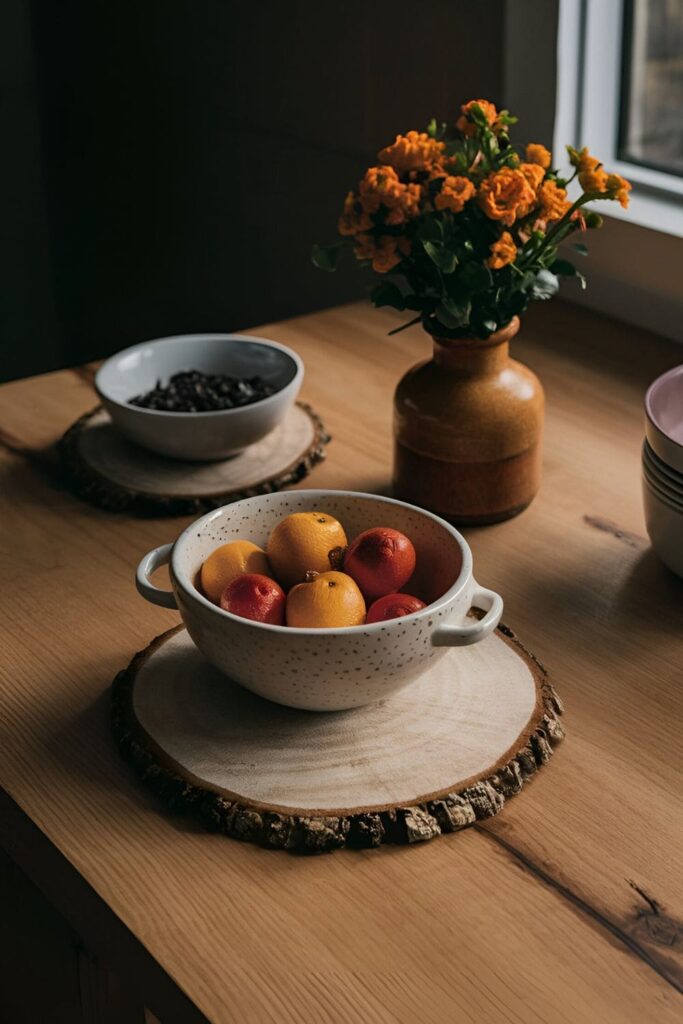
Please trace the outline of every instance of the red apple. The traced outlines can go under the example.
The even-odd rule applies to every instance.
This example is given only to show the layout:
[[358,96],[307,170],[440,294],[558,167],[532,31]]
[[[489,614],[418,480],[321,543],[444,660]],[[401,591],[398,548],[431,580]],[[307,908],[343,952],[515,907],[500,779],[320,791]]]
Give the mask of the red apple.
[[245,573],[237,576],[225,587],[220,599],[220,608],[236,615],[256,621],[278,625],[285,625],[286,595],[278,583],[265,575],[254,573]]
[[403,593],[392,593],[384,596],[376,600],[369,608],[366,619],[366,624],[398,618],[412,614],[427,606],[419,598]]
[[365,531],[355,538],[347,550],[344,561],[344,571],[354,579],[368,603],[380,597],[400,591],[410,578],[415,568],[416,556],[412,542],[403,534],[391,528],[377,527]]

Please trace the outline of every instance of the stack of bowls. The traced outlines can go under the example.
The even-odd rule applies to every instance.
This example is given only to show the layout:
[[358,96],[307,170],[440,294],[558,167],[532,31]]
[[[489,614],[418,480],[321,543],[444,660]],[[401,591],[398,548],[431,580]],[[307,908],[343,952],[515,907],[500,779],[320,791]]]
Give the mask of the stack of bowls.
[[672,571],[683,578],[683,364],[663,374],[650,386],[645,397],[646,435],[642,451],[644,505],[647,529],[653,547],[661,559]]

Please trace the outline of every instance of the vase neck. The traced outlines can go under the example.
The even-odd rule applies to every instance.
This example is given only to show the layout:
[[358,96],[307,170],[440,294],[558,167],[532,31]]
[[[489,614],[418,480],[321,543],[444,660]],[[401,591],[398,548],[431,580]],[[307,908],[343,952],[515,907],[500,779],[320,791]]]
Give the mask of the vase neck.
[[451,339],[434,337],[434,361],[436,365],[463,376],[480,376],[495,373],[504,367],[509,360],[509,341],[519,330],[519,321],[516,316],[510,324],[484,340],[473,338]]
[[478,340],[461,340],[444,344],[441,340],[434,339],[434,362],[439,366],[464,376],[474,376],[487,375],[502,369],[509,360],[509,343],[504,340],[493,345],[489,345]]

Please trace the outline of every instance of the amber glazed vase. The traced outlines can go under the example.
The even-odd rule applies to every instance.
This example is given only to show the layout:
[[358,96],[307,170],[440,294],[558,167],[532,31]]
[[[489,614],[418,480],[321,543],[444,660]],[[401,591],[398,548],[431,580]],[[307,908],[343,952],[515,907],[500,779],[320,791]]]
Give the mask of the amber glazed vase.
[[411,368],[401,380],[395,392],[394,421],[395,450],[394,467],[394,490],[397,497],[428,509],[458,525],[492,524],[515,516],[530,504],[540,485],[544,394],[536,374],[509,356],[509,342],[520,330],[518,317],[486,340],[434,338],[434,357]]

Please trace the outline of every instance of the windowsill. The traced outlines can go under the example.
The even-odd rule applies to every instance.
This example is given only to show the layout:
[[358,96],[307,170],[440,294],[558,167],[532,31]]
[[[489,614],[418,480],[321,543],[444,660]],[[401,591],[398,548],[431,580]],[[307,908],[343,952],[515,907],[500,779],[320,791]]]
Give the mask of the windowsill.
[[625,210],[616,202],[609,203],[609,209],[598,203],[594,208],[597,212],[608,213],[609,216],[676,237],[683,238],[683,204],[679,201],[641,190],[635,185],[630,197],[629,207]]

